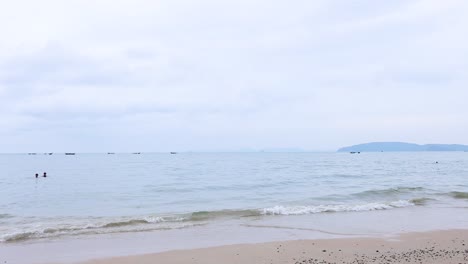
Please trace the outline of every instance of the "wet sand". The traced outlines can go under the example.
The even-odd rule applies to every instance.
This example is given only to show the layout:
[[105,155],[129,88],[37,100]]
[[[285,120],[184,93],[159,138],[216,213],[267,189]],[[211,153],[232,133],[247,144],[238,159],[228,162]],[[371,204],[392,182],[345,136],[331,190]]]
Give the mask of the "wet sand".
[[274,242],[255,244],[245,244],[224,246],[190,250],[180,250],[151,254],[101,259],[83,262],[79,264],[128,264],[132,263],[197,264],[281,264],[285,263],[298,264],[313,264],[340,263],[344,264],[375,263],[424,263],[451,264],[468,263],[468,230],[448,230],[418,233],[407,233],[387,238],[346,238]]

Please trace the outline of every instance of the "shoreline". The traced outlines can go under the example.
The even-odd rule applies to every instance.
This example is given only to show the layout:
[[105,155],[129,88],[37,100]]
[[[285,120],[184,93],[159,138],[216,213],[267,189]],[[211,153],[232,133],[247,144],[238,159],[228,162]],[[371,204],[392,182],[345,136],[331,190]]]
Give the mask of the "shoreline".
[[231,245],[247,245],[262,244],[277,241],[323,241],[329,239],[368,239],[392,240],[406,234],[427,234],[444,230],[460,230],[468,239],[468,208],[438,208],[410,207],[401,209],[364,212],[338,213],[286,216],[253,217],[219,220],[187,228],[142,232],[117,233],[59,237],[48,239],[30,240],[11,243],[0,243],[0,263],[21,264],[68,263],[85,263],[90,260],[103,260],[111,258],[169,252],[176,250],[187,252],[194,249],[215,248]]
[[75,263],[80,264],[114,264],[147,263],[187,264],[194,263],[212,264],[219,263],[231,264],[238,263],[249,264],[268,263],[272,264],[289,263],[300,264],[307,263],[311,264],[344,263],[435,263],[441,264],[462,263],[468,263],[468,229],[456,230],[458,229],[413,233],[404,233],[394,237],[369,238],[369,237],[282,241],[252,244],[241,244],[194,249],[184,250],[176,250],[158,253],[98,259]]

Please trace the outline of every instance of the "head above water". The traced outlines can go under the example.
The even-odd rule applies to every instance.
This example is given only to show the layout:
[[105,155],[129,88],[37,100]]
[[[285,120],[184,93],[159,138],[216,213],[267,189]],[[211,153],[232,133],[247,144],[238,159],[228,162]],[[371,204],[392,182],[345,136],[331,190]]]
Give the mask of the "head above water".
[[47,173],[45,171],[43,174],[43,177],[47,177]]
[[35,177],[38,178],[38,173],[37,174],[36,172]]

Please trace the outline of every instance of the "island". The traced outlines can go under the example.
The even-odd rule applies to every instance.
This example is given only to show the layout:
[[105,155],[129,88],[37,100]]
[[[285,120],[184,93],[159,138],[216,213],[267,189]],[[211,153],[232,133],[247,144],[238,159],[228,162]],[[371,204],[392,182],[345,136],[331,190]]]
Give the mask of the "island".
[[404,152],[411,151],[415,152],[426,151],[468,151],[468,145],[452,144],[429,144],[421,145],[412,143],[398,142],[373,142],[371,143],[367,143],[361,144],[345,147],[338,149],[338,152]]

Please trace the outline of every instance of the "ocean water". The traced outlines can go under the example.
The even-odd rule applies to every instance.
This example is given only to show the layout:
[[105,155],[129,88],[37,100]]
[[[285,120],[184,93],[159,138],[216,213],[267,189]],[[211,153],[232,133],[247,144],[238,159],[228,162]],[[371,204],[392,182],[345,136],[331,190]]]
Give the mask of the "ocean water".
[[[180,153],[173,155],[166,153],[116,154],[79,154],[68,156],[61,154],[48,155],[6,154],[0,156],[0,243],[8,243],[65,237],[180,229],[187,229],[231,219],[270,219],[300,215],[333,214],[350,214],[361,212],[397,211],[407,207],[444,208],[468,208],[468,152],[415,152],[411,153],[363,153],[359,154],[339,153]],[[47,172],[48,178],[41,177],[43,172]],[[41,176],[36,180],[35,173]]]

